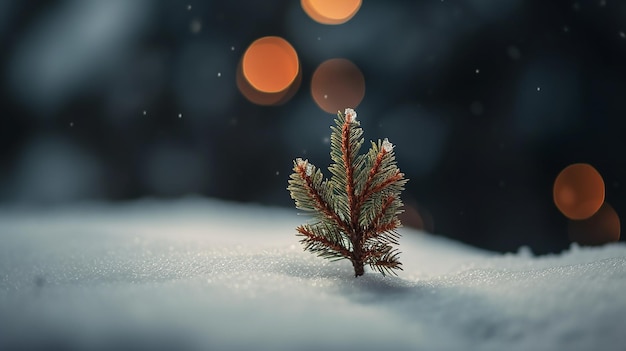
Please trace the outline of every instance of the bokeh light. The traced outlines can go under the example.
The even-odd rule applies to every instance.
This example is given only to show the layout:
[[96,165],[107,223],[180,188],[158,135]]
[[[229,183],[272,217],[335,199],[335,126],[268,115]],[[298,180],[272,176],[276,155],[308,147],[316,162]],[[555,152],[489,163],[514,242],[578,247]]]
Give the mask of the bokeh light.
[[346,59],[337,58],[328,60],[319,65],[312,76],[311,87],[311,93],[314,100],[321,109],[329,113],[334,114],[339,110],[343,111],[347,107],[356,108],[362,100],[365,94],[365,80],[363,74],[355,64]]
[[243,71],[242,59],[237,66],[236,75],[236,83],[239,90],[246,99],[255,104],[265,106],[275,105],[280,105],[290,100],[295,94],[301,85],[302,75],[300,68],[295,79],[288,87],[282,91],[271,93],[260,91],[253,87],[244,76]]
[[360,9],[362,1],[360,0],[301,0],[301,5],[306,14],[315,21],[322,24],[335,25],[344,23],[351,19],[358,11]]
[[597,212],[603,204],[605,196],[605,185],[602,177],[598,171],[591,165],[583,163],[577,163],[569,166],[562,170],[554,182],[553,195],[554,201],[558,209],[568,218],[574,220],[581,220],[589,218]]
[[258,39],[251,44],[244,53],[242,61],[242,71],[245,78],[253,87],[259,91],[267,93],[275,93],[280,92],[289,88],[296,78],[300,69],[299,64],[298,56],[294,48],[285,40],[279,37],[270,36]]
[[618,241],[620,237],[620,220],[618,214],[606,201],[595,214],[589,218],[584,220],[570,220],[568,223],[568,231],[570,240],[581,245],[595,246]]
[[431,233],[434,233],[434,220],[432,214],[427,209],[422,206],[418,205],[413,199],[408,199],[405,203],[403,208],[403,212],[399,214],[399,218],[403,226],[420,230]]

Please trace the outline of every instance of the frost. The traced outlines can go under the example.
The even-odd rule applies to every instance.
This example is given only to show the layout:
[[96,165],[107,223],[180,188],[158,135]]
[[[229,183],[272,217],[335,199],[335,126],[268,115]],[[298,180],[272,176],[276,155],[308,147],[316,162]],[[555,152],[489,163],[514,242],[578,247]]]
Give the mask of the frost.
[[297,158],[296,160],[296,164],[299,166],[303,166],[306,168],[305,172],[307,176],[311,176],[314,168],[313,165],[308,162],[308,160],[304,160],[300,158]]
[[394,149],[394,145],[390,142],[389,142],[388,138],[385,138],[382,143],[382,148],[385,152],[389,153],[390,152]]
[[355,110],[350,108],[346,108],[344,113],[347,121],[350,123],[354,123],[359,124],[359,122],[355,119],[357,118],[357,114]]

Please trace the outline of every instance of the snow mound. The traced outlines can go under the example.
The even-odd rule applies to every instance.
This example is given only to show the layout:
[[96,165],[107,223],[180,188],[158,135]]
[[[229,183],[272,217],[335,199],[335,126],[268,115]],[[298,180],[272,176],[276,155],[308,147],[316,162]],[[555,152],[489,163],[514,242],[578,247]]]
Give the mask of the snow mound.
[[129,350],[316,350],[320,349],[399,350],[623,350],[626,340],[623,323],[626,313],[626,246],[622,243],[596,248],[573,247],[564,254],[536,257],[523,247],[518,253],[502,255],[475,249],[450,240],[403,228],[400,249],[404,269],[398,277],[384,277],[372,271],[357,279],[348,261],[329,262],[302,251],[293,228],[307,219],[290,210],[226,203],[215,200],[189,199],[172,202],[146,200],[122,205],[88,204],[49,210],[0,208],[0,349]]

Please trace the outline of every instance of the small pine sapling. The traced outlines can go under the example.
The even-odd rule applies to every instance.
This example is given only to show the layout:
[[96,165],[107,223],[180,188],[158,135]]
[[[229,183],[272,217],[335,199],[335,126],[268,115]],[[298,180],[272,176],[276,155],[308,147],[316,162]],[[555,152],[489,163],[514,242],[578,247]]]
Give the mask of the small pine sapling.
[[364,275],[364,265],[368,265],[384,275],[387,273],[396,274],[395,270],[402,270],[398,250],[391,245],[398,245],[399,234],[396,230],[401,224],[397,216],[403,206],[400,195],[407,181],[396,165],[393,145],[386,139],[371,143],[371,147],[367,153],[359,155],[359,151],[364,141],[362,128],[356,118],[356,112],[348,107],[343,114],[339,111],[331,135],[331,158],[333,162],[328,168],[332,175],[330,179],[324,179],[322,172],[307,160],[299,158],[294,161],[294,172],[290,177],[288,189],[298,209],[305,211],[313,216],[313,222],[298,226],[296,230],[304,249],[330,260],[348,259],[352,262],[356,277]]

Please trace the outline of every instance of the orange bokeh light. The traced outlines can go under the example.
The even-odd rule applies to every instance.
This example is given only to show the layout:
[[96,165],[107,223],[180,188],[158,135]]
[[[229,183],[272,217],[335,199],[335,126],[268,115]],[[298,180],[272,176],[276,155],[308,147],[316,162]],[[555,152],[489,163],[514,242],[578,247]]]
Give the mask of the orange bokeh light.
[[315,21],[322,24],[336,25],[344,23],[351,19],[358,11],[360,9],[362,2],[361,0],[301,0],[301,5],[306,14]]
[[300,69],[298,57],[294,48],[285,40],[279,37],[271,36],[258,39],[251,44],[244,53],[242,61],[242,71],[243,75],[250,85],[260,92],[271,93],[276,93],[287,89],[293,83],[297,76]]
[[568,224],[568,231],[570,240],[579,244],[592,246],[597,245],[602,245],[607,243],[619,241],[620,235],[620,223],[619,216],[611,206],[605,202],[595,214],[589,218],[584,220],[570,220]]
[[311,87],[311,93],[314,100],[321,109],[329,113],[334,114],[338,111],[343,111],[346,107],[356,108],[363,98],[365,94],[365,80],[363,75],[357,66],[347,59],[330,59],[319,65],[312,76]]
[[276,93],[268,93],[260,91],[253,87],[245,78],[243,74],[242,63],[242,59],[237,66],[236,75],[236,83],[239,90],[250,102],[259,105],[267,106],[274,105],[274,106],[283,104],[293,97],[301,85],[302,77],[301,69],[299,70],[296,78],[288,88]]
[[557,177],[554,183],[553,192],[553,199],[558,209],[568,218],[574,220],[581,220],[589,218],[597,212],[603,204],[605,197],[605,185],[602,177],[598,171],[591,165],[583,163],[577,163],[569,166],[562,170]]

